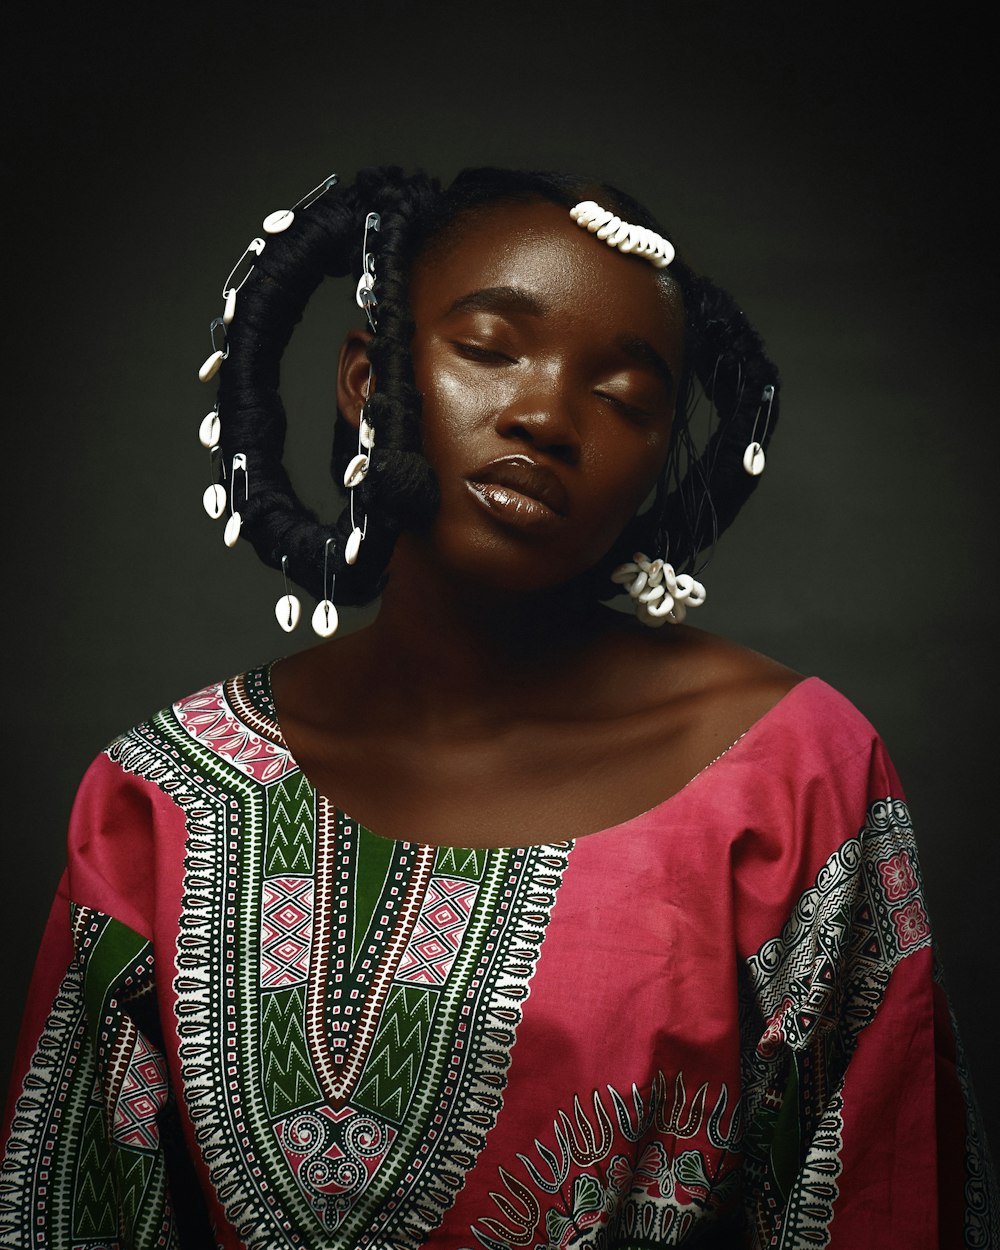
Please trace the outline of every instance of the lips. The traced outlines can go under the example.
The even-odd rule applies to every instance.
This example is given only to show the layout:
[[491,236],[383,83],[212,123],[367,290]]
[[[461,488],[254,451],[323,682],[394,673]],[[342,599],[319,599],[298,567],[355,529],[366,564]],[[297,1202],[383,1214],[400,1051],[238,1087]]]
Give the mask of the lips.
[[569,493],[556,473],[524,456],[512,455],[496,460],[468,475],[466,481],[473,495],[490,511],[500,519],[516,526],[535,529],[552,524],[565,517],[569,509]]

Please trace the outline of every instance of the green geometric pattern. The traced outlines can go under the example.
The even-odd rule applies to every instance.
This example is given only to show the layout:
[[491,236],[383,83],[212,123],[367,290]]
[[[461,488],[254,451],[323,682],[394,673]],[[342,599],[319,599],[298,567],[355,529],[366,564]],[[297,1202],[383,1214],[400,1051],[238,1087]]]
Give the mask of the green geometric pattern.
[[438,851],[435,862],[435,872],[451,876],[472,880],[481,880],[488,860],[488,848],[471,848],[441,847]]
[[302,1026],[304,1011],[304,994],[301,986],[262,995],[262,1042],[261,1069],[269,1113],[276,1118],[290,1110],[318,1100],[320,1093],[308,1057],[307,1046]]
[[82,1142],[73,1199],[73,1238],[113,1238],[117,1235],[118,1227],[114,1177],[107,1165],[108,1143],[102,1107],[92,1104],[85,1112]]
[[353,920],[354,926],[352,960],[356,961],[364,943],[374,914],[381,901],[390,867],[395,859],[396,843],[374,834],[360,823],[357,828],[357,867],[353,878],[354,897]]
[[433,1019],[438,993],[429,989],[396,985],[389,994],[378,1031],[361,1081],[352,1101],[398,1124],[402,1122],[408,1107]]
[[267,839],[265,857],[265,875],[297,874],[307,875],[313,872],[315,827],[314,792],[307,778],[300,772],[284,779],[268,791]]

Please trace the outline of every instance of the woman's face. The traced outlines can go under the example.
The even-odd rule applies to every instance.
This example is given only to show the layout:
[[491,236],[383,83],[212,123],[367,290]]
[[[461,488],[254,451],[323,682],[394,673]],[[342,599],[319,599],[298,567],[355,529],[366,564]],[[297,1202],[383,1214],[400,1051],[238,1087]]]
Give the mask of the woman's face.
[[501,205],[460,218],[417,259],[411,276],[410,297],[415,326],[412,353],[416,382],[422,396],[422,447],[440,482],[441,505],[433,526],[434,549],[447,567],[511,591],[532,591],[563,584],[600,561],[650,492],[665,462],[683,357],[684,313],[678,286],[646,261],[617,252],[577,226],[563,207],[543,200]]

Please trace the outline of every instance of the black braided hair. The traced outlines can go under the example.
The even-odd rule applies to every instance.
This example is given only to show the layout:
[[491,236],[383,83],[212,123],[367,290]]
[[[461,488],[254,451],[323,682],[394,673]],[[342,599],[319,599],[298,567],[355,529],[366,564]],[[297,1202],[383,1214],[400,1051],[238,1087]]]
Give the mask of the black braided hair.
[[[367,603],[381,591],[395,540],[404,529],[428,525],[439,503],[436,478],[420,450],[420,402],[409,352],[414,329],[408,302],[408,279],[414,260],[458,221],[503,202],[548,199],[567,207],[590,198],[629,221],[672,237],[640,203],[613,187],[563,175],[483,168],[463,171],[447,189],[421,172],[407,176],[398,166],[361,170],[352,186],[333,188],[295,216],[292,228],[268,239],[239,295],[218,391],[222,458],[226,466],[241,452],[247,456],[248,497],[241,509],[243,531],[264,563],[279,569],[285,557],[288,576],[318,599],[330,593],[323,580],[327,543],[338,603]],[[606,577],[611,568],[638,548],[668,558],[678,572],[697,569],[699,554],[711,548],[758,484],[743,468],[743,453],[752,435],[766,448],[778,416],[778,378],[759,337],[730,296],[676,257],[666,272],[680,288],[686,312],[685,362],[670,449],[652,507],[635,517],[612,550],[586,578],[598,598],[617,593]],[[324,276],[360,278],[365,217],[371,210],[380,213],[380,230],[368,242],[375,255],[377,331],[368,351],[377,385],[364,410],[377,435],[367,475],[355,491],[355,516],[368,520],[358,563],[348,566],[344,553],[352,522],[347,506],[333,526],[324,525],[296,496],[282,463],[287,418],[278,392],[280,359],[309,298]],[[331,470],[339,481],[357,443],[357,433],[338,413]],[[690,427],[701,389],[717,421],[700,452]],[[766,385],[775,387],[770,406],[762,399]]]

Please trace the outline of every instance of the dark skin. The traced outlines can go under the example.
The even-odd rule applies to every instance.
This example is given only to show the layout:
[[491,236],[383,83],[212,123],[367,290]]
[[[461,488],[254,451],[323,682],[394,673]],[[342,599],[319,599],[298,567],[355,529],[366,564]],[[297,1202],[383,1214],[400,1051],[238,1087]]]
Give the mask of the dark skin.
[[[430,530],[399,538],[379,615],[371,627],[276,663],[271,679],[282,730],[293,756],[319,791],[381,836],[443,845],[521,845],[584,836],[613,827],[668,799],[711,763],[800,680],[799,675],[755,653],[685,624],[654,629],[577,594],[572,580],[599,561],[648,495],[666,458],[684,347],[683,308],[675,283],[643,260],[620,254],[581,230],[558,205],[542,201],[501,206],[451,226],[446,239],[416,260],[409,295],[417,329],[411,351],[422,402],[423,448],[440,481],[442,504]],[[337,403],[349,421],[358,422],[368,375],[365,334],[349,334],[340,354]],[[494,466],[513,457],[524,479],[497,484]]]

